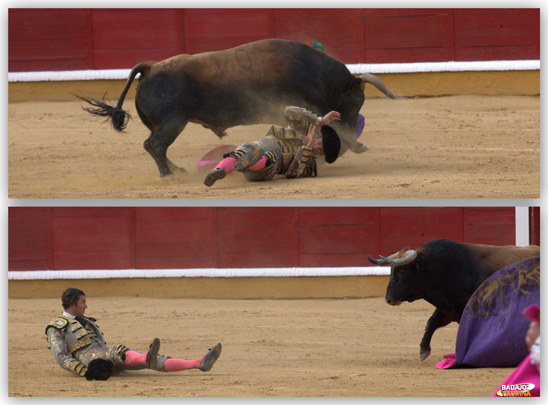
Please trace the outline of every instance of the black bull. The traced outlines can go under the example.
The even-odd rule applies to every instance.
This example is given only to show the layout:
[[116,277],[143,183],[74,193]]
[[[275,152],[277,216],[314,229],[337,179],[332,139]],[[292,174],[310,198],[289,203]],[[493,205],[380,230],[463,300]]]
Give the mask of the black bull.
[[179,55],[160,62],[140,62],[132,70],[115,108],[104,101],[77,96],[95,107],[85,109],[91,113],[112,119],[113,127],[118,131],[124,131],[130,114],[121,109],[124,99],[136,75],[140,73],[135,102],[139,117],[152,133],[144,143],[144,147],[157,163],[161,176],[171,176],[174,171],[186,172],[170,161],[166,156],[167,150],[189,122],[198,123],[211,130],[220,137],[224,136],[226,129],[239,125],[247,125],[263,123],[285,125],[284,109],[288,104],[306,108],[321,116],[333,110],[341,113],[341,121],[332,124],[344,144],[357,154],[368,149],[350,136],[356,128],[358,113],[364,102],[364,82],[372,83],[388,97],[395,98],[379,79],[368,73],[357,78],[352,75],[344,64],[319,51],[299,42],[276,39],[266,39],[222,51],[191,55]]
[[531,257],[540,256],[540,246],[519,247],[515,246],[496,246],[476,244],[462,244],[447,240],[433,240],[414,250],[406,248],[388,257],[377,259],[367,258],[376,265],[391,264],[391,272],[386,294],[386,302],[391,305],[398,305],[405,301],[412,302],[422,298],[437,308],[428,321],[420,346],[420,360],[426,359],[431,352],[430,343],[435,330],[452,322],[459,322],[467,302],[477,288],[493,273],[509,265]]

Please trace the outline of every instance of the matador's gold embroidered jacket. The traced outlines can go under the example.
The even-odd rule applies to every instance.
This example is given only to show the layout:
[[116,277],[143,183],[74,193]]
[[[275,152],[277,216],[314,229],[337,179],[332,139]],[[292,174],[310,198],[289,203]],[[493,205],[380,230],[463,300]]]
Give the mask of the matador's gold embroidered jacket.
[[116,372],[121,368],[128,368],[123,361],[121,355],[128,349],[123,345],[108,347],[102,333],[99,329],[94,318],[86,317],[80,317],[78,319],[71,319],[66,316],[59,316],[50,322],[46,328],[46,332],[48,344],[56,361],[62,368],[80,376],[84,376],[87,370],[87,365],[94,359],[99,358],[112,361]]

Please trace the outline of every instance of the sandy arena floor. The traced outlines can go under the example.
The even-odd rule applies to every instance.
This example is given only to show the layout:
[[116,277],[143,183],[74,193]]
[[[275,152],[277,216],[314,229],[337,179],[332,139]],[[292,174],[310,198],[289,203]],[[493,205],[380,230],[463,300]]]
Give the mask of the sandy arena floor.
[[137,351],[146,351],[154,336],[161,339],[160,353],[174,357],[197,358],[204,354],[210,346],[220,341],[223,345],[222,355],[209,373],[193,370],[167,374],[149,370],[127,372],[104,381],[89,381],[72,375],[58,366],[47,346],[44,330],[50,320],[62,312],[60,299],[9,299],[8,306],[8,396],[81,396],[122,397],[145,396],[180,397],[287,397],[316,396],[320,397],[405,396],[489,396],[512,369],[473,369],[437,370],[434,365],[454,349],[458,325],[454,323],[436,332],[432,342],[432,354],[424,362],[420,362],[418,344],[433,307],[423,301],[392,308],[381,298],[322,300],[214,300],[125,297],[95,298],[89,295],[86,315],[96,317],[109,345],[122,343]]
[[26,102],[9,104],[9,198],[162,198],[204,199],[235,198],[239,199],[352,198],[397,199],[401,198],[438,199],[483,198],[540,199],[540,97],[524,96],[450,96],[432,98],[366,99],[362,112],[366,119],[365,131],[360,140],[372,149],[361,155],[348,152],[332,165],[322,164],[317,178],[287,180],[283,177],[267,183],[250,183],[239,173],[234,173],[210,188],[203,185],[204,174],[197,171],[195,164],[207,151],[224,144],[235,145],[264,136],[270,125],[229,128],[228,136],[220,141],[211,131],[190,123],[167,152],[172,161],[189,170],[189,175],[171,182],[160,178],[155,162],[141,146],[149,133],[136,114],[133,99],[126,100],[124,106],[133,116],[125,134],[117,134],[109,124],[83,111],[79,100],[67,102]]

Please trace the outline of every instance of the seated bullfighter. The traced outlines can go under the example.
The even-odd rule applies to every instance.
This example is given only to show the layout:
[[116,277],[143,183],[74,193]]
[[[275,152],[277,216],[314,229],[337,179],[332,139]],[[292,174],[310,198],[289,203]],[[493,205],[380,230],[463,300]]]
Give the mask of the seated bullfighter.
[[214,346],[206,355],[194,360],[178,359],[159,355],[160,340],[155,338],[146,352],[142,353],[131,350],[124,345],[108,346],[94,318],[83,316],[87,306],[85,292],[75,288],[67,288],[62,295],[63,314],[52,320],[46,327],[47,342],[55,360],[61,367],[77,376],[84,377],[88,380],[107,380],[112,374],[128,370],[154,369],[158,371],[171,372],[193,369],[198,369],[205,372],[209,371],[220,355],[222,348],[220,343]]

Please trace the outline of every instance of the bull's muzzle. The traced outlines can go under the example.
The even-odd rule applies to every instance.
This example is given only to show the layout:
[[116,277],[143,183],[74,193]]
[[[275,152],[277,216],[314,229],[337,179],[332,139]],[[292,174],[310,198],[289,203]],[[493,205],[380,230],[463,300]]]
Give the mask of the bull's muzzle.
[[395,300],[389,296],[388,295],[385,297],[385,301],[390,305],[393,306],[397,306],[401,304],[402,302],[403,301],[399,301]]

